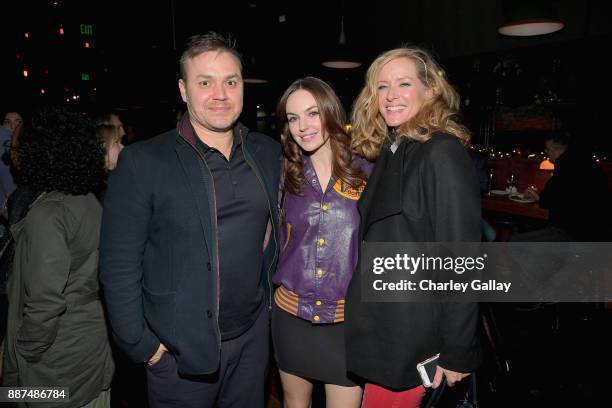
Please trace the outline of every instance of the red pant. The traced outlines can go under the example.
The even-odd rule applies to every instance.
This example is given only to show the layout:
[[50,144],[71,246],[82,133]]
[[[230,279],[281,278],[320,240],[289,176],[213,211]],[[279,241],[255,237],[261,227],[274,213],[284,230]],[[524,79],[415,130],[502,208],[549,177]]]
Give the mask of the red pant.
[[362,408],[418,408],[425,393],[425,389],[422,385],[403,391],[395,392],[374,384],[367,383],[365,387],[362,403]]

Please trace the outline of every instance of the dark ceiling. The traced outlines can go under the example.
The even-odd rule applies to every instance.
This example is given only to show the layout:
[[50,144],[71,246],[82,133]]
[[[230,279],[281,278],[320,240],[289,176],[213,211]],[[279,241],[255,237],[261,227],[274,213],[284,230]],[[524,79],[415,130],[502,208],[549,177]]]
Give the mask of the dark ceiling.
[[[117,107],[175,106],[180,103],[177,89],[177,59],[188,35],[214,30],[235,35],[238,46],[248,63],[254,58],[258,70],[268,77],[269,83],[261,85],[247,85],[247,103],[261,105],[270,112],[281,93],[292,80],[305,75],[316,75],[332,83],[348,108],[362,85],[366,67],[378,53],[406,42],[424,45],[432,49],[443,61],[462,56],[480,54],[500,50],[600,37],[611,33],[610,7],[607,0],[558,0],[551,2],[567,26],[560,32],[536,38],[508,38],[497,34],[496,29],[503,19],[504,0],[393,0],[362,2],[344,0],[280,1],[161,1],[147,4],[123,1],[22,1],[18,4],[4,5],[2,35],[3,61],[0,68],[2,88],[9,99],[21,99],[23,104],[39,95],[39,88],[47,86],[46,98],[60,97],[76,88],[96,94],[90,100]],[[344,16],[347,44],[364,63],[362,67],[351,70],[332,70],[319,64],[338,41],[341,16]],[[82,37],[73,34],[82,23],[94,25],[93,48],[84,51],[81,46]],[[91,73],[90,89],[78,83],[83,69]],[[32,74],[26,81],[20,74],[23,65],[31,65]],[[57,26],[63,23],[67,30],[64,39],[58,39]],[[22,35],[27,31],[32,34],[27,41]],[[4,99],[2,105],[11,104]]]

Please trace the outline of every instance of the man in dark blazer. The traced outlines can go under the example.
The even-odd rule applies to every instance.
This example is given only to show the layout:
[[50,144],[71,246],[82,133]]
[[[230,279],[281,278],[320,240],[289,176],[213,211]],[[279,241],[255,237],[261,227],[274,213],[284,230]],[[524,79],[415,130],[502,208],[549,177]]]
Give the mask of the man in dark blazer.
[[229,40],[213,32],[191,38],[180,60],[181,74],[179,89],[188,110],[175,129],[149,140],[127,147],[121,154],[117,168],[112,174],[105,199],[101,245],[101,278],[115,342],[135,361],[146,363],[150,407],[263,406],[265,373],[268,360],[270,285],[278,254],[278,220],[276,199],[278,188],[280,145],[267,136],[249,131],[237,121],[243,105],[243,84],[240,57]]

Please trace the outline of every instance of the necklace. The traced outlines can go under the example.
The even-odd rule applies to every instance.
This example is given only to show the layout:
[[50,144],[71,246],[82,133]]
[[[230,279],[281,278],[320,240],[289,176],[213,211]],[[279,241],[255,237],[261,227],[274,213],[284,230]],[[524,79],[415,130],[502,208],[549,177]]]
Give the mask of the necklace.
[[395,128],[393,128],[387,133],[386,140],[387,138],[386,143],[393,154],[395,153],[398,147],[398,144],[396,138],[396,133]]

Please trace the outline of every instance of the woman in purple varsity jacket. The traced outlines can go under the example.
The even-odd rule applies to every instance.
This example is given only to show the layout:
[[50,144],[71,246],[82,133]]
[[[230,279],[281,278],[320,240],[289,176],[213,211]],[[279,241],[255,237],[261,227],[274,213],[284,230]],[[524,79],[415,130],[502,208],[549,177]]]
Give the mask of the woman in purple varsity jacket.
[[284,155],[281,206],[283,213],[281,231],[281,250],[278,268],[273,280],[278,287],[275,292],[272,319],[272,331],[276,358],[283,386],[285,407],[309,407],[311,398],[313,381],[319,381],[325,384],[327,407],[359,407],[362,389],[347,377],[344,344],[344,297],[357,260],[358,246],[358,231],[360,219],[357,203],[372,167],[365,159],[355,156],[350,149],[350,138],[344,130],[346,116],[341,104],[331,87],[317,78],[307,77],[296,81],[286,90],[279,103],[277,111]]

